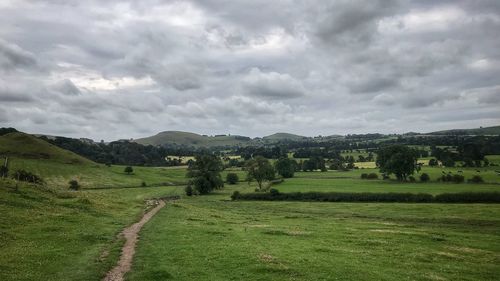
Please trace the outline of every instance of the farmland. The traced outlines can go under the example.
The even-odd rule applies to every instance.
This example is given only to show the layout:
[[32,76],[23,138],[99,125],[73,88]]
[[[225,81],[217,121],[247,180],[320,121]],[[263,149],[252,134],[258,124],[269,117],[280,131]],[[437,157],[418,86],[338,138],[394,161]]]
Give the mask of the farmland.
[[[500,204],[384,203],[360,203],[232,201],[230,196],[235,190],[243,194],[256,192],[258,186],[255,181],[246,182],[247,172],[239,167],[228,167],[220,174],[224,180],[229,173],[234,173],[240,178],[236,185],[228,184],[208,195],[190,197],[185,195],[187,167],[157,167],[131,166],[133,172],[125,173],[125,165],[108,165],[94,162],[26,135],[0,136],[0,151],[9,157],[9,169],[14,170],[27,170],[41,177],[44,184],[34,184],[16,181],[10,178],[0,180],[0,211],[4,214],[0,219],[1,233],[0,280],[65,280],[71,275],[73,280],[99,280],[117,263],[124,241],[119,232],[136,221],[153,206],[149,199],[175,195],[181,196],[179,200],[167,203],[142,229],[131,269],[125,276],[125,280],[194,280],[374,280],[494,280],[499,273],[500,251]],[[465,192],[500,192],[500,179],[497,166],[477,167],[430,167],[425,163],[414,175],[416,182],[400,182],[393,176],[384,180],[379,169],[368,166],[341,170],[296,171],[293,177],[270,186],[282,193],[302,192],[397,193],[426,193],[434,195]],[[442,175],[462,175],[465,180],[461,183],[441,182]],[[80,191],[68,191],[69,180],[78,180]],[[487,155],[489,163],[497,164],[500,159],[498,155]],[[467,183],[473,176],[481,176],[483,183]],[[423,172],[430,176],[429,182],[420,182],[419,177]],[[362,179],[362,174],[376,174],[378,179]],[[24,146],[13,145],[16,141]]]

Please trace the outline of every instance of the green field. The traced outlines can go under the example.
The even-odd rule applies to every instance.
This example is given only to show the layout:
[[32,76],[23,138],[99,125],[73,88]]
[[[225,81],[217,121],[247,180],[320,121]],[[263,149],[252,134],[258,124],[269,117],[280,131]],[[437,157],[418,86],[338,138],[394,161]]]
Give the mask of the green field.
[[[223,171],[223,179],[230,172],[238,174],[240,181],[237,185],[228,185],[211,195],[190,197],[184,196],[186,167],[134,167],[131,176],[124,173],[124,166],[98,164],[74,154],[23,135],[13,135],[1,139],[0,154],[9,156],[10,170],[24,169],[37,174],[45,180],[44,186],[26,184],[9,179],[0,180],[0,280],[69,280],[99,280],[116,264],[123,241],[118,235],[123,228],[138,220],[150,206],[147,199],[175,195],[183,195],[176,203],[168,203],[142,230],[131,270],[125,280],[427,280],[497,280],[500,273],[500,204],[447,204],[282,202],[230,201],[232,191],[255,192],[256,182],[247,183],[245,171],[234,168]],[[394,180],[360,180],[361,173],[379,173],[377,169],[356,169],[351,171],[297,172],[294,177],[272,187],[282,192],[334,191],[347,192],[403,192],[436,194],[468,191],[483,192],[500,191],[500,177],[494,168],[436,168],[425,166],[420,173],[428,173],[432,180],[427,183],[401,183]],[[480,174],[487,183],[477,184],[458,184],[437,182],[441,174],[460,173],[467,179]],[[79,191],[68,191],[68,182],[76,178],[83,188]],[[16,151],[15,141],[26,143],[26,149]],[[497,161],[499,156],[489,156],[491,162]]]
[[234,202],[226,200],[232,189],[249,192],[252,187],[243,184],[213,195],[182,200],[163,209],[143,230],[135,262],[127,280],[372,280],[496,280],[500,271],[500,205],[467,204],[393,204],[270,202]]

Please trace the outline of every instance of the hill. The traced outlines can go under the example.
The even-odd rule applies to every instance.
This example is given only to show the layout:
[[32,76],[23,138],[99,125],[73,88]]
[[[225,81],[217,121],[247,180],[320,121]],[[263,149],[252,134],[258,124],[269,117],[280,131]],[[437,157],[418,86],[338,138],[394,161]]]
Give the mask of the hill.
[[457,129],[438,131],[429,133],[427,134],[434,135],[500,135],[500,126],[494,126],[490,127],[483,127],[471,129]]
[[230,146],[245,145],[252,140],[248,137],[234,135],[229,135],[209,136],[201,135],[194,133],[178,131],[165,131],[153,136],[134,140],[136,142],[140,144],[147,145],[152,145],[156,146],[161,145],[182,145],[198,147],[205,147]]
[[263,137],[263,140],[270,141],[281,141],[288,140],[295,141],[305,139],[307,139],[307,137],[293,134],[288,133],[284,133],[280,132],[281,133],[277,133],[267,136]]
[[60,148],[34,136],[20,132],[13,132],[0,136],[0,156],[5,157],[14,157],[28,159],[48,159],[62,163],[73,164],[92,164],[93,162],[81,156],[67,150]]

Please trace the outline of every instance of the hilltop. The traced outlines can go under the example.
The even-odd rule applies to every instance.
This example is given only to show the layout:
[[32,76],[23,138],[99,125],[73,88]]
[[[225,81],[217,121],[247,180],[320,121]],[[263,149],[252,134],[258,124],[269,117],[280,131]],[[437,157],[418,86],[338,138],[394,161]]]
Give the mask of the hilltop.
[[142,138],[134,140],[136,142],[140,144],[147,145],[152,145],[156,146],[161,145],[182,145],[200,147],[231,146],[245,145],[251,141],[251,138],[242,136],[232,135],[220,135],[212,136],[200,135],[195,133],[178,131],[164,131],[150,137]]
[[309,138],[307,137],[298,135],[287,133],[280,132],[267,136],[263,137],[264,140],[275,141],[279,141],[290,140],[294,141],[301,140]]
[[0,136],[0,156],[5,157],[13,157],[29,159],[46,159],[68,164],[92,164],[93,162],[79,155],[67,150],[60,148],[34,136],[20,132],[13,132]]
[[428,133],[428,134],[433,135],[500,135],[500,126],[493,126],[489,127],[483,127],[471,129],[457,129],[445,130]]

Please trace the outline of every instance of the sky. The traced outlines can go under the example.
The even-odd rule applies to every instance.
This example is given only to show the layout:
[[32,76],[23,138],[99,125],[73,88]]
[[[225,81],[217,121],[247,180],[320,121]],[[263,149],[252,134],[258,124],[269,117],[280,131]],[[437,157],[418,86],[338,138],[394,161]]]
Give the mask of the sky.
[[254,137],[280,132],[287,132],[309,136],[356,133],[382,133],[427,132],[445,129],[500,125],[500,0],[434,0],[412,1],[374,0],[370,1],[280,0],[210,0],[176,1],[144,0],[138,1],[0,0],[0,127],[14,127],[25,132],[109,140],[144,137],[168,130],[177,130],[208,134],[236,134]]

